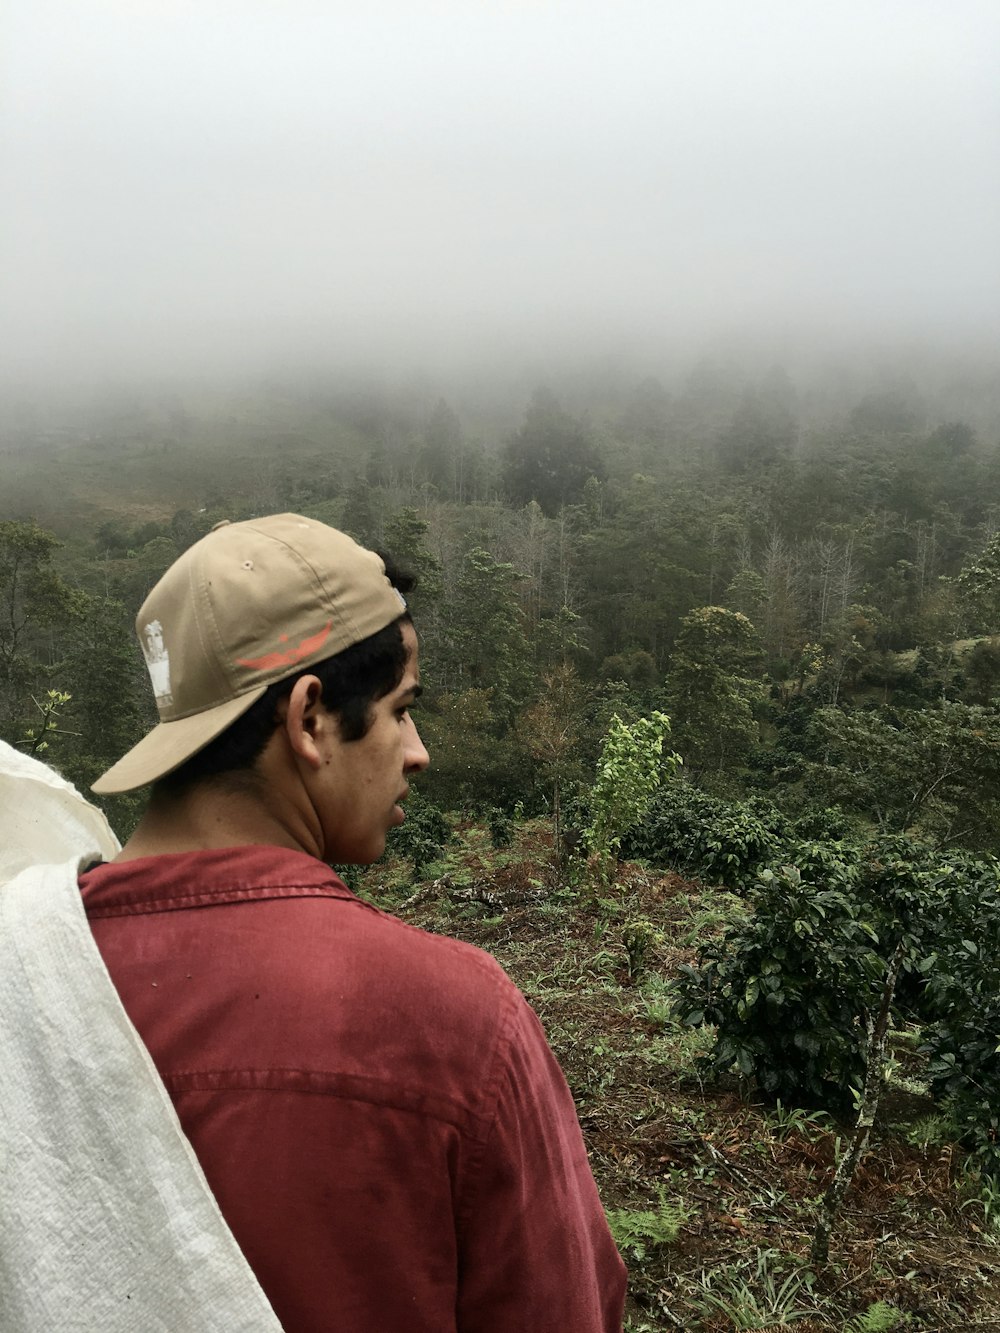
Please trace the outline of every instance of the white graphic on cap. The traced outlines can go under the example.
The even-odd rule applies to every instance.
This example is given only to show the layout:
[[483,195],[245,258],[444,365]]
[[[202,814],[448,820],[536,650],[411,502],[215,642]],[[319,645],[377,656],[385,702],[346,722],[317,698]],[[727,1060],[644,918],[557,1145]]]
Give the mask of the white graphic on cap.
[[168,705],[173,702],[170,675],[169,655],[164,644],[161,624],[157,619],[144,626],[142,647],[157,703]]

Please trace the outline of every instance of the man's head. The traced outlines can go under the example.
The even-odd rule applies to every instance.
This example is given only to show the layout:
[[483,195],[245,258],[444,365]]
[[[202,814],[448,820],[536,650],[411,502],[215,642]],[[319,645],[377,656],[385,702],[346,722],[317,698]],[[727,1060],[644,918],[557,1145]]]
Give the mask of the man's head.
[[[321,801],[320,822],[349,824],[348,790],[336,791],[329,771],[333,765],[341,775],[361,766],[356,779],[382,797],[381,785],[392,788],[388,820],[397,823],[396,801],[405,794],[405,773],[426,766],[427,758],[405,707],[419,693],[416,639],[401,596],[411,583],[342,533],[315,521],[288,514],[218,527],[178,559],[150,593],[136,620],[160,715],[161,723],[93,786],[97,792],[122,791],[152,783],[156,794],[177,794],[203,782],[231,784],[254,779],[278,732],[285,731],[283,752],[298,770],[297,785]],[[364,854],[327,859],[372,859],[373,838],[346,849]],[[395,740],[382,715],[392,716],[402,747],[399,755],[389,753]],[[384,765],[385,773],[372,771],[371,763]]]

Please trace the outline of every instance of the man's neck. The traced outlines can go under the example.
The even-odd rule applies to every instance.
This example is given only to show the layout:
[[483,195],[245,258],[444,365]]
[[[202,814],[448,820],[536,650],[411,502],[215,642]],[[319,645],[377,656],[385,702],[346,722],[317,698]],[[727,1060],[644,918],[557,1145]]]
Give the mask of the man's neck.
[[137,827],[115,859],[120,862],[151,856],[245,845],[276,845],[303,851],[318,858],[321,854],[318,833],[294,806],[275,801],[273,793],[266,803],[252,784],[230,786],[205,781],[180,793],[157,792],[153,795]]

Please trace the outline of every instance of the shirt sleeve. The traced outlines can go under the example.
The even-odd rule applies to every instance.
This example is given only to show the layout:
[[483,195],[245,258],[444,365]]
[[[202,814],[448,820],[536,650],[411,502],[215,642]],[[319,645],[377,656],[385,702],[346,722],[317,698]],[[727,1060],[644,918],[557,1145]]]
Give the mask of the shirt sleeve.
[[521,995],[517,995],[492,1127],[483,1148],[474,1186],[459,1220],[459,1274],[457,1327],[461,1333],[621,1333],[627,1271],[614,1245],[595,1185],[570,1091],[537,1018]]

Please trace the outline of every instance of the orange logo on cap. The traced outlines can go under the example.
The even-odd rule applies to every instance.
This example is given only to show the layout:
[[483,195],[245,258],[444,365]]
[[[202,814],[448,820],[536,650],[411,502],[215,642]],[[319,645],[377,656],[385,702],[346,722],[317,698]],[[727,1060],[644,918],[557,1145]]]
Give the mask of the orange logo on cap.
[[[290,649],[276,651],[254,659],[237,659],[237,664],[264,671],[276,669],[287,666],[292,666],[310,656],[320,649],[330,633],[332,626],[332,619],[316,634],[303,639],[298,645]],[[280,642],[287,642],[287,636],[282,635]]]

